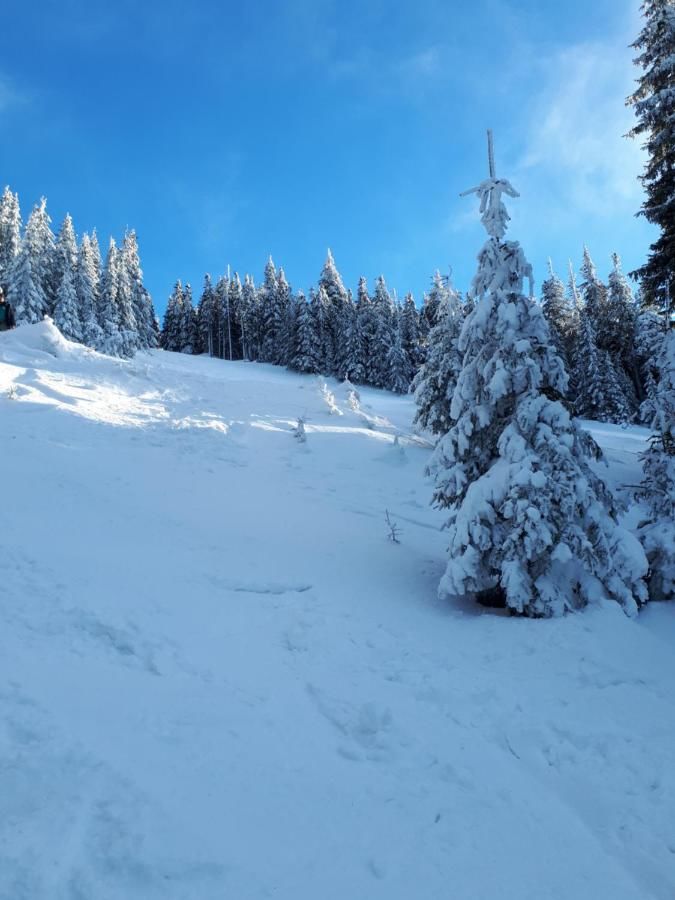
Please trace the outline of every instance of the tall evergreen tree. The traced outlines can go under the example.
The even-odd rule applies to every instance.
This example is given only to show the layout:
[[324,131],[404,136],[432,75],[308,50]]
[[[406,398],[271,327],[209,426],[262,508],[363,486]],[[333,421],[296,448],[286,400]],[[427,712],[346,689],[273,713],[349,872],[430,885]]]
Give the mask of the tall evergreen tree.
[[167,351],[178,352],[182,351],[183,295],[183,286],[179,279],[175,284],[167,304],[161,331],[160,346]]
[[373,358],[373,366],[371,372],[372,383],[379,387],[387,387],[388,381],[388,354],[393,343],[396,320],[396,310],[384,278],[381,274],[376,280],[374,294],[372,302],[377,324],[377,328],[372,348]]
[[97,312],[99,304],[99,280],[100,276],[96,266],[95,255],[89,234],[83,234],[78,252],[75,288],[82,327],[82,341],[88,346],[99,349],[104,335],[98,322]]
[[640,535],[650,563],[650,596],[654,599],[675,599],[675,329],[665,337],[658,359],[659,379],[654,398],[645,402],[644,418],[649,419],[654,432],[648,451],[644,455],[644,479],[640,493],[647,502],[648,518],[641,526]]
[[217,311],[213,286],[211,276],[207,273],[204,279],[204,284],[197,310],[197,327],[199,334],[199,342],[202,351],[212,357],[216,355],[217,337],[219,329],[217,321]]
[[46,300],[40,279],[36,274],[33,264],[29,243],[24,241],[18,254],[14,259],[8,280],[8,298],[14,310],[17,325],[38,323],[43,319],[46,306]]
[[261,344],[261,333],[258,291],[253,278],[249,275],[245,275],[244,283],[242,291],[242,310],[241,314],[242,332],[243,358],[252,361],[259,359]]
[[193,354],[197,348],[198,336],[196,315],[193,303],[191,284],[186,283],[183,293],[179,316],[179,352],[187,354]]
[[631,274],[641,282],[645,304],[661,313],[669,321],[675,309],[675,13],[672,0],[644,0],[641,8],[645,23],[633,47],[638,52],[634,62],[642,71],[636,90],[627,100],[633,106],[637,122],[629,135],[643,139],[647,155],[647,160],[641,180],[647,196],[639,213],[659,228],[659,236],[651,246],[647,262]]
[[67,265],[64,269],[60,284],[56,294],[54,314],[54,323],[64,337],[73,342],[82,342],[83,336],[82,325],[79,314],[78,303],[73,274]]
[[56,287],[53,282],[52,269],[54,250],[54,236],[51,230],[51,221],[46,208],[46,199],[42,198],[39,203],[35,205],[27,222],[22,244],[25,248],[30,260],[33,281],[39,294],[43,299],[44,306],[41,314],[51,314],[53,310]]
[[547,279],[543,281],[541,292],[541,305],[557,350],[567,367],[570,361],[570,345],[573,332],[572,313],[565,292],[564,284],[554,271],[549,259],[549,274]]
[[523,280],[533,278],[519,243],[504,240],[508,216],[500,195],[518,196],[506,179],[496,179],[491,163],[490,177],[473,190],[481,199],[482,220],[490,237],[479,254],[479,266],[470,291],[476,303],[463,328],[458,345],[464,359],[451,405],[452,427],[435,448],[430,467],[436,479],[435,503],[449,510],[450,557],[440,591],[446,595],[498,596],[512,612],[535,616],[558,615],[598,599],[613,598],[630,614],[645,600],[646,562],[635,539],[617,526],[610,494],[591,468],[586,455],[590,443],[559,400],[568,386],[564,366],[554,347],[540,306],[523,294]]
[[263,283],[260,288],[258,300],[260,311],[261,339],[259,359],[264,362],[274,362],[277,354],[278,345],[277,324],[277,300],[278,282],[276,268],[271,255],[265,266]]
[[102,340],[101,345],[98,349],[109,355],[116,356],[123,356],[125,352],[125,342],[124,337],[120,332],[119,309],[118,305],[119,283],[119,251],[115,241],[111,237],[105,263],[101,276],[101,285],[99,295],[99,314],[98,319],[102,332]]
[[18,195],[11,192],[10,188],[6,186],[0,201],[0,286],[8,292],[10,275],[15,260],[19,253],[21,245],[21,216]]
[[310,307],[305,296],[302,292],[298,292],[295,301],[295,326],[294,331],[295,337],[291,357],[288,364],[291,369],[298,372],[309,373],[317,372],[316,357],[316,339]]

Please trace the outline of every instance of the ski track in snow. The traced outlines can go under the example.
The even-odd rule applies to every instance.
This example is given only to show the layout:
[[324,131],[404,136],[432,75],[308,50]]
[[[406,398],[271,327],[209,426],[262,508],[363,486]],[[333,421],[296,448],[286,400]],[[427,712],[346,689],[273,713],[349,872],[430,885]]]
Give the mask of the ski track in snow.
[[[675,897],[675,608],[653,604],[634,622],[615,608],[597,608],[557,621],[520,621],[436,599],[436,588],[444,567],[443,517],[427,505],[432,488],[423,475],[429,442],[411,431],[412,399],[258,365],[153,353],[125,363],[67,344],[45,324],[0,335],[0,425],[4,470],[0,574],[0,900],[223,900],[345,900],[465,900],[649,900]],[[646,431],[589,423],[610,464],[603,471],[615,490],[637,481]],[[402,529],[400,545],[387,540],[385,509]],[[305,418],[306,444],[292,436],[299,416]]]

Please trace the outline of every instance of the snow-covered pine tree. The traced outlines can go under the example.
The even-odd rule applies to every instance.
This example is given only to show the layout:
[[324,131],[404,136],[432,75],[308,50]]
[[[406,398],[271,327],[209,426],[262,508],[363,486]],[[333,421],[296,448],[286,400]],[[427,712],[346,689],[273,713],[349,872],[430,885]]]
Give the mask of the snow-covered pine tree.
[[[646,558],[638,542],[617,525],[611,496],[586,459],[591,440],[578,427],[560,400],[568,384],[563,364],[555,349],[540,306],[532,300],[532,272],[518,243],[503,240],[509,218],[501,195],[518,196],[508,181],[496,178],[490,141],[490,177],[471,191],[480,197],[482,220],[490,238],[480,252],[478,269],[470,293],[477,304],[465,322],[458,345],[464,361],[451,404],[452,427],[436,446],[430,468],[435,477],[434,503],[449,510],[449,562],[439,590],[444,595],[476,594],[493,602],[497,594],[512,612],[532,616],[558,615],[599,599],[612,598],[631,615],[645,599]],[[523,279],[530,280],[530,297],[523,295]]]
[[263,362],[274,362],[277,351],[277,337],[276,326],[277,322],[276,309],[278,282],[276,268],[271,255],[265,266],[263,283],[259,290],[260,325],[261,329],[259,359]]
[[175,284],[168,301],[165,313],[161,332],[160,345],[165,351],[180,352],[182,348],[181,342],[182,338],[182,326],[183,288],[180,278]]
[[644,397],[640,410],[641,421],[644,421],[643,412],[647,409],[645,401],[651,401],[655,399],[659,375],[658,362],[665,337],[663,318],[659,313],[652,308],[638,306],[635,343],[635,351]]
[[548,323],[552,338],[559,354],[568,368],[571,358],[570,352],[571,342],[573,338],[573,316],[565,292],[565,287],[562,281],[555,273],[550,258],[548,262],[549,272],[548,278],[542,282],[541,293],[541,300],[542,310]]
[[635,354],[635,347],[637,320],[637,308],[633,294],[627,279],[622,270],[620,256],[615,252],[612,256],[613,267],[608,279],[608,293],[604,320],[602,324],[602,332],[601,345],[609,354],[620,378],[624,394],[633,418],[637,412],[642,392],[642,387]]
[[70,268],[66,264],[56,296],[54,315],[54,323],[64,337],[71,341],[81,343],[83,338],[82,324],[79,317],[78,303],[73,274]]
[[46,301],[41,282],[34,272],[29,244],[24,241],[18,254],[14,259],[8,278],[8,298],[14,310],[17,325],[32,324],[42,321],[45,313]]
[[136,345],[142,349],[154,348],[156,339],[154,328],[155,313],[151,298],[143,283],[143,275],[141,267],[136,231],[132,230],[125,234],[121,250],[122,263],[125,269],[130,287],[131,304],[136,330]]
[[318,290],[311,289],[309,303],[313,321],[313,327],[317,344],[315,356],[317,372],[323,375],[330,375],[330,363],[334,358],[333,335],[330,323],[329,298],[323,285],[319,285]]
[[277,288],[273,306],[273,330],[275,338],[275,349],[273,362],[278,365],[286,366],[289,360],[289,356],[291,301],[291,289],[285,275],[284,269],[280,266],[277,278]]
[[52,285],[52,294],[56,304],[56,298],[61,288],[64,275],[68,271],[73,281],[76,269],[78,252],[77,247],[77,240],[72,219],[69,213],[67,213],[55,239],[50,268],[50,278]]
[[407,358],[409,376],[411,383],[419,369],[421,362],[419,327],[419,314],[412,294],[408,293],[405,297],[399,320],[400,324],[401,343]]
[[462,365],[462,358],[458,344],[465,317],[465,312],[459,293],[448,284],[448,289],[440,302],[435,315],[436,324],[431,330],[428,337],[426,359],[413,381],[413,387],[417,409],[414,423],[437,435],[446,433],[452,425],[450,409],[454,392]]
[[10,275],[15,260],[19,253],[21,245],[21,218],[18,194],[13,194],[7,185],[0,200],[0,286],[8,292]]
[[319,280],[319,289],[323,288],[326,300],[324,328],[325,374],[331,374],[341,379],[346,376],[348,364],[349,338],[349,325],[350,315],[348,294],[336,266],[331,250],[329,249]]
[[317,372],[315,355],[316,349],[316,336],[314,332],[314,324],[307,299],[302,291],[298,291],[295,300],[295,326],[293,330],[294,336],[293,345],[291,349],[291,357],[288,362],[288,368],[296,372]]
[[374,379],[377,368],[373,350],[375,345],[377,333],[377,316],[370,297],[365,277],[361,276],[358,283],[356,309],[357,329],[359,343],[358,354],[354,362],[354,371],[351,378],[355,383],[374,383]]
[[672,0],[644,0],[641,8],[645,23],[633,47],[638,52],[634,62],[642,71],[635,91],[627,100],[633,106],[637,122],[629,135],[642,138],[647,152],[647,160],[641,180],[647,196],[639,213],[659,228],[660,234],[651,246],[647,262],[630,275],[640,281],[644,296],[644,305],[655,310],[669,322],[675,307],[675,13]]
[[54,249],[54,236],[50,228],[51,221],[46,208],[46,199],[42,198],[39,203],[35,205],[27,222],[22,243],[30,259],[32,278],[38,293],[43,299],[44,305],[40,319],[45,314],[49,314],[53,311],[55,288],[52,277],[52,269]]
[[262,332],[261,325],[260,306],[257,287],[252,276],[245,275],[242,293],[242,338],[244,350],[244,358],[253,361],[260,359],[261,337]]
[[82,237],[78,251],[78,256],[75,283],[75,288],[80,318],[82,326],[82,340],[88,347],[97,348],[101,346],[103,334],[97,319],[99,284],[99,274],[96,267],[95,256],[90,237],[86,232]]
[[431,331],[438,322],[439,312],[447,301],[448,295],[448,282],[437,269],[432,277],[432,285],[429,291],[425,296],[420,315],[420,326],[424,336],[428,336]]
[[196,316],[193,302],[191,285],[186,283],[183,291],[179,322],[179,352],[186,354],[193,354],[197,347],[198,338]]
[[409,360],[402,346],[400,330],[398,319],[395,319],[391,332],[391,344],[386,359],[388,374],[386,387],[393,392],[403,394],[409,391],[411,382]]
[[98,321],[102,331],[101,345],[97,348],[102,352],[112,356],[123,356],[125,352],[125,344],[124,337],[120,332],[118,299],[119,289],[119,251],[115,241],[111,237],[105,263],[101,276],[99,296],[99,308]]
[[658,360],[659,379],[654,398],[645,402],[644,418],[649,420],[654,431],[649,448],[643,457],[644,469],[644,478],[640,492],[648,507],[648,519],[640,526],[640,534],[650,565],[649,593],[652,599],[675,599],[675,330],[671,330],[664,340]]
[[199,335],[199,341],[202,351],[212,357],[216,355],[218,327],[216,320],[217,310],[211,276],[207,273],[204,279],[204,285],[197,309],[197,327]]
[[372,383],[378,387],[387,387],[389,379],[388,372],[388,354],[393,343],[396,309],[385,282],[384,276],[380,275],[376,280],[372,303],[377,325],[374,341],[371,349],[373,357],[373,363],[371,371]]
[[120,340],[120,348],[119,355],[125,358],[132,358],[139,346],[139,332],[134,310],[133,294],[132,273],[129,268],[124,243],[118,248],[114,258],[117,268],[117,291],[116,295],[117,313],[117,318]]
[[230,312],[233,353],[233,359],[238,360],[244,359],[243,344],[243,293],[241,281],[238,273],[236,271],[229,282],[229,308]]
[[[598,346],[596,323],[601,322],[606,313],[604,300],[597,302],[598,295],[588,294],[591,298],[591,305],[582,302],[573,270],[570,264],[570,275],[569,288],[574,308],[576,329],[571,345],[571,380],[575,414],[582,418],[606,422],[622,423],[630,421],[632,412],[625,396],[621,381],[608,352]],[[590,284],[587,274],[595,271],[587,266],[586,285]]]

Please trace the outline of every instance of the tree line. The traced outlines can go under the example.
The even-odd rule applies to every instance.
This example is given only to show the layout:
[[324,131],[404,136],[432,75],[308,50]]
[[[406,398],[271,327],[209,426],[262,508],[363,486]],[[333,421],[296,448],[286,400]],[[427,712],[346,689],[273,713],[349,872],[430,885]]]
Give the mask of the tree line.
[[159,329],[151,297],[144,285],[136,233],[132,230],[126,232],[119,246],[112,237],[103,262],[96,232],[83,234],[78,243],[71,215],[66,215],[57,234],[53,233],[45,198],[36,203],[23,229],[18,195],[6,187],[0,201],[0,284],[13,308],[17,325],[37,323],[48,315],[67,339],[84,344],[109,355],[130,358],[137,351],[158,346]]

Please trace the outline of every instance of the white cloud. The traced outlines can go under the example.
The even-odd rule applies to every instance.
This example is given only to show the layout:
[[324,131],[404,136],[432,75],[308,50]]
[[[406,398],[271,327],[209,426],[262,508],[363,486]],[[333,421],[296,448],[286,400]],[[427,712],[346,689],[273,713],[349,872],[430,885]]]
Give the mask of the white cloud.
[[527,148],[517,167],[517,175],[528,184],[536,180],[545,196],[555,196],[569,215],[590,214],[602,218],[610,218],[620,212],[636,209],[640,204],[641,187],[637,179],[643,165],[643,154],[638,141],[623,137],[633,124],[632,111],[625,106],[625,98],[632,90],[635,75],[627,39],[619,37],[612,41],[583,43],[561,50],[543,63],[547,75],[543,85],[532,101],[527,129]]

